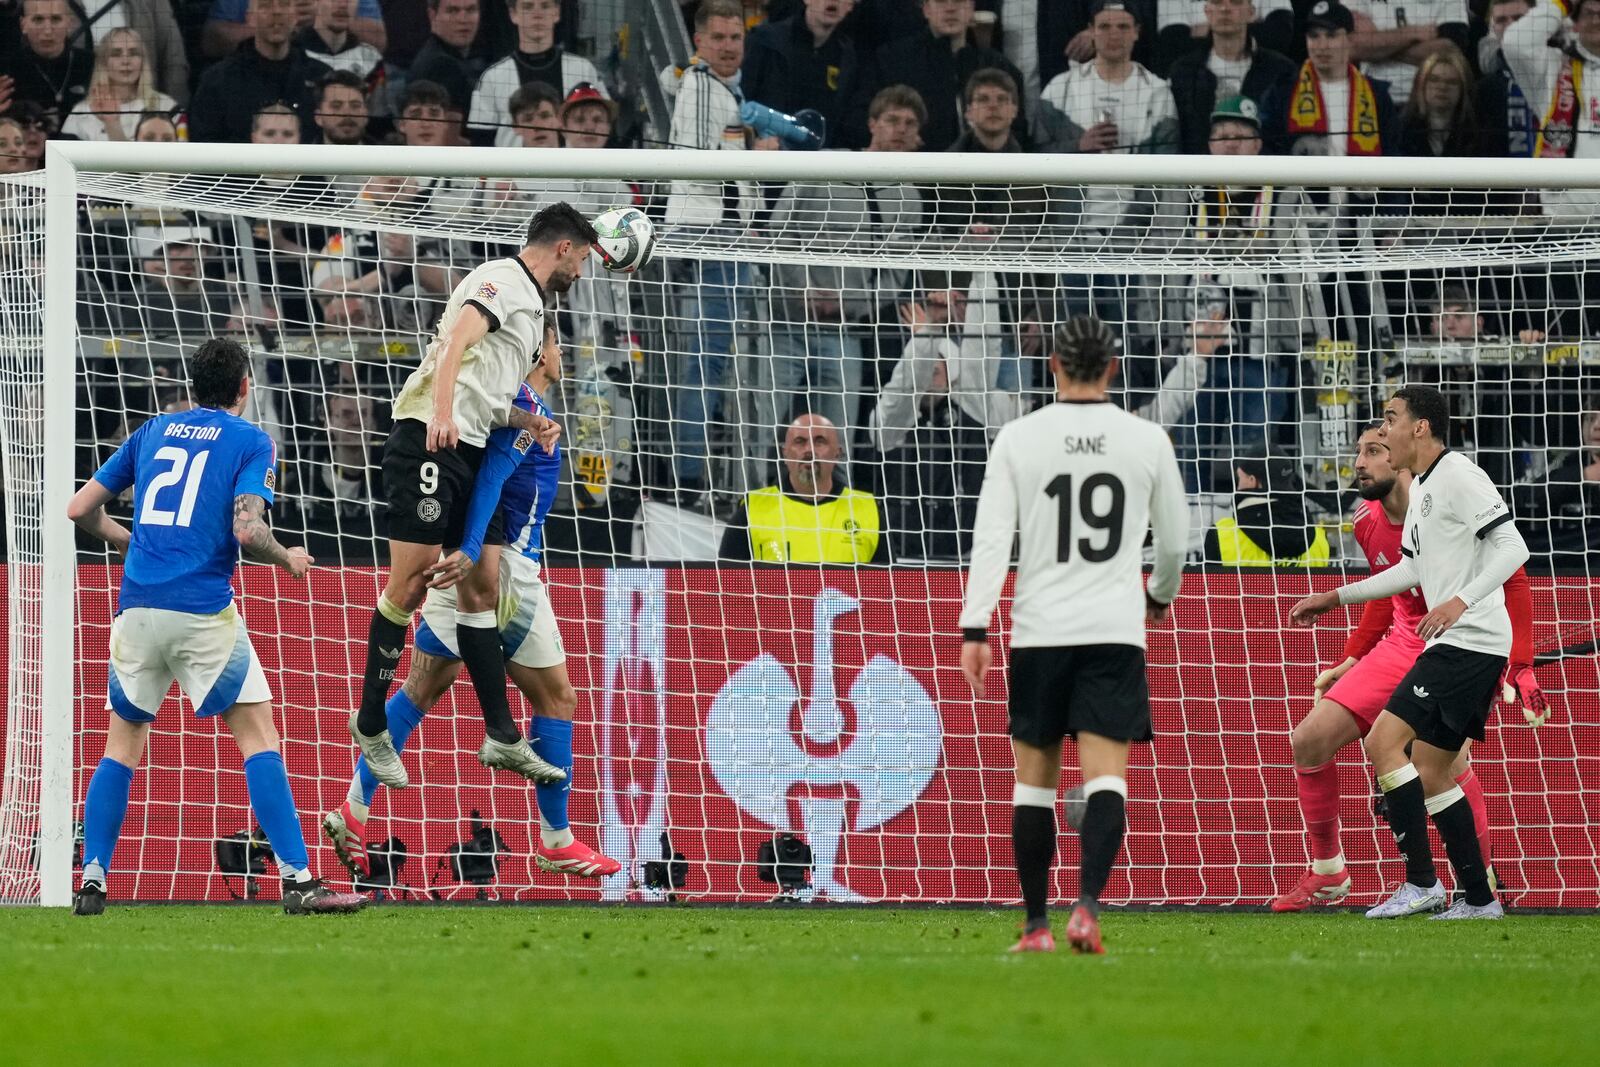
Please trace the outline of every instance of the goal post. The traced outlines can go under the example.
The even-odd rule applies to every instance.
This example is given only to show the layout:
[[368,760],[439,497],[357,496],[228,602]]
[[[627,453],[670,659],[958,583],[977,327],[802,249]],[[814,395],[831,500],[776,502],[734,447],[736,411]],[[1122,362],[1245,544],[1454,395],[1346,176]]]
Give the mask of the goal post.
[[[274,691],[290,778],[317,867],[334,873],[316,818],[344,795],[353,757],[346,733],[383,559],[377,459],[393,389],[421,354],[448,285],[484,259],[514,249],[538,205],[567,198],[591,213],[637,199],[658,218],[658,264],[637,277],[605,276],[596,262],[562,304],[569,365],[558,406],[567,450],[548,577],[579,698],[574,830],[625,863],[604,886],[544,876],[527,857],[538,830],[530,792],[471,765],[480,730],[474,697],[460,685],[417,731],[415,788],[376,803],[371,844],[399,842],[389,893],[522,899],[763,900],[783,891],[830,901],[1010,901],[1005,706],[972,698],[954,665],[962,570],[977,483],[994,432],[1050,395],[1043,364],[1053,324],[1081,309],[1110,316],[1123,341],[1127,403],[1172,430],[1190,485],[1191,563],[1208,563],[1216,521],[1232,515],[1235,460],[1261,460],[1301,511],[1292,565],[1191,570],[1171,629],[1152,633],[1150,653],[1158,738],[1133,767],[1127,861],[1109,895],[1138,903],[1260,904],[1304,858],[1287,735],[1308,708],[1310,680],[1343,649],[1342,625],[1307,634],[1282,627],[1286,604],[1365,565],[1348,534],[1353,438],[1385,389],[1412,374],[1441,383],[1470,411],[1470,445],[1520,487],[1585,449],[1577,428],[1600,381],[1587,304],[1600,301],[1600,163],[1419,159],[560,150],[50,142],[45,173],[0,183],[0,279],[38,302],[8,308],[3,401],[9,650],[0,842],[0,903],[69,903],[75,817],[103,733],[104,655],[118,577],[115,559],[76,545],[66,501],[136,422],[186,402],[182,355],[213,332],[242,337],[256,367],[255,418],[280,444],[279,533],[320,557],[307,584],[246,564],[235,586]],[[1513,899],[1543,906],[1600,907],[1600,859],[1584,813],[1600,799],[1592,748],[1600,717],[1591,548],[1559,540],[1585,528],[1584,488],[1539,520],[1551,574],[1534,578],[1541,675],[1558,715],[1536,735],[1503,707],[1481,759]],[[162,900],[254,896],[256,875],[223,862],[253,825],[231,747],[175,697],[161,710],[112,875],[113,897]],[[892,562],[779,567],[763,563],[748,493],[780,479],[783,427],[807,411],[839,424],[839,478],[876,499]],[[1364,768],[1347,755],[1343,815],[1358,894],[1375,894],[1393,841],[1370,813]],[[735,227],[681,225],[674,194],[748,198],[753,217]],[[809,848],[806,885],[769,885],[759,850],[787,833]],[[506,838],[509,854],[468,870],[477,820]],[[720,542],[740,513],[752,531],[742,559],[718,561]],[[1538,213],[1540,190],[1589,190],[1595,201],[1564,197],[1559,214]],[[1058,892],[1075,885],[1075,844],[1065,835]],[[1474,328],[1440,325],[1458,288]],[[687,885],[671,878],[674,852],[687,862]]]

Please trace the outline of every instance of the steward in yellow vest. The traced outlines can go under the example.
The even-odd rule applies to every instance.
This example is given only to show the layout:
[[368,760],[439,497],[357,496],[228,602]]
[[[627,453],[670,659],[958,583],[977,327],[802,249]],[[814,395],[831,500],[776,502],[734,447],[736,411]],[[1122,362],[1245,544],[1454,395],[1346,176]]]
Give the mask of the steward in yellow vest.
[[889,562],[888,537],[880,502],[871,494],[847,487],[834,471],[841,454],[838,434],[831,421],[819,415],[803,415],[786,430],[783,451],[783,469],[779,484],[749,492],[725,529],[718,558],[732,562],[847,564]]
[[1327,567],[1330,562],[1330,544],[1322,528],[1309,521],[1299,492],[1273,493],[1268,487],[1268,464],[1258,457],[1235,461],[1236,492],[1234,514],[1219,518],[1205,540],[1204,562],[1233,566],[1274,566]]

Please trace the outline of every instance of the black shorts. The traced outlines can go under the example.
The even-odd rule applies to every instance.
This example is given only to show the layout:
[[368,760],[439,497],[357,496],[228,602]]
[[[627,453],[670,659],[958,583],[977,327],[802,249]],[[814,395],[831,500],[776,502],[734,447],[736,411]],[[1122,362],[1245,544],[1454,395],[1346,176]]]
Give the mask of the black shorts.
[[1484,740],[1486,725],[1508,658],[1437,643],[1424,650],[1384,707],[1408,724],[1422,742],[1450,751],[1459,751],[1466,739]]
[[[461,546],[471,493],[483,453],[482,447],[459,442],[455,448],[427,452],[425,423],[407,418],[395,423],[383,448],[382,467],[387,503],[388,536],[389,540],[441,546],[450,551]],[[503,520],[498,507],[485,537],[485,544],[500,544],[503,540]]]
[[1073,646],[1012,648],[1010,656],[1009,730],[1012,738],[1041,747],[1056,743],[1064,736],[1087,732],[1114,740],[1147,741],[1153,738],[1145,655],[1141,648],[1117,643]]

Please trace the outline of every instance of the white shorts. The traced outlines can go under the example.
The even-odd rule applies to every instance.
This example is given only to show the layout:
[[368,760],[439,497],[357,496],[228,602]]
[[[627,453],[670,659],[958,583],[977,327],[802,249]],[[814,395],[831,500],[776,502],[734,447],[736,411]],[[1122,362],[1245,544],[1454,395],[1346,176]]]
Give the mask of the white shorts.
[[[499,577],[500,595],[497,616],[506,657],[512,662],[529,668],[542,669],[563,664],[566,659],[558,625],[537,562],[519,553],[501,552]],[[422,607],[423,620],[416,633],[416,648],[425,653],[452,659],[460,659],[456,631],[457,590],[453,588],[429,591]]]
[[129,722],[152,722],[175,680],[202,718],[224,713],[236,704],[271,701],[271,692],[244,623],[234,604],[217,613],[205,615],[154,608],[131,608],[120,613],[112,623],[110,638],[110,669],[108,673],[108,708]]

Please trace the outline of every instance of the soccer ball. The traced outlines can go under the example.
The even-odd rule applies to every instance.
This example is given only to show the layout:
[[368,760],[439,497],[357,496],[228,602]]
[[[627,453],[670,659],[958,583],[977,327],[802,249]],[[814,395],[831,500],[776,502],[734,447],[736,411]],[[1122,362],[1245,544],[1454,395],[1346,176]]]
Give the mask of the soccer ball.
[[592,221],[598,236],[594,248],[605,268],[613,272],[630,273],[637,271],[650,262],[654,253],[656,236],[653,224],[643,212],[632,206],[607,210]]

